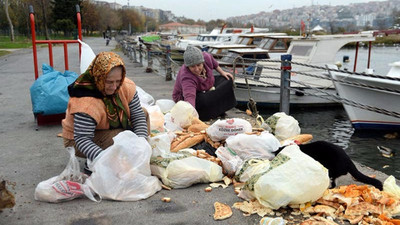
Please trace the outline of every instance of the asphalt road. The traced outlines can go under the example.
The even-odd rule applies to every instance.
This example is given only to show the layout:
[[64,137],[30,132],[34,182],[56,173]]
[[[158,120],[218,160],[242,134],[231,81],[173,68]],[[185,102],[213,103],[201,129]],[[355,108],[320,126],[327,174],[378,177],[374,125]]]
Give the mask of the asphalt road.
[[[32,49],[22,49],[0,58],[0,149],[0,178],[9,182],[8,188],[15,194],[16,204],[14,208],[4,210],[0,215],[0,224],[135,224],[168,224],[172,225],[195,224],[258,224],[261,218],[257,214],[245,218],[239,210],[233,209],[233,216],[227,220],[219,221],[213,221],[213,202],[218,201],[231,205],[242,200],[235,195],[232,186],[225,189],[219,188],[215,189],[211,192],[204,192],[205,184],[195,185],[186,189],[162,190],[149,198],[144,200],[133,202],[121,202],[105,200],[99,203],[84,198],[56,204],[34,201],[34,192],[36,185],[40,182],[61,173],[70,158],[63,147],[62,139],[56,136],[62,130],[60,125],[38,127],[33,116],[29,89],[34,81],[34,73]],[[127,67],[127,76],[133,79],[137,84],[156,99],[170,99],[173,87],[173,81],[165,81],[165,78],[152,73],[145,73],[145,68],[136,63],[131,63],[127,57],[120,53],[125,60]],[[105,40],[101,38],[89,38],[83,40],[90,45],[95,53],[115,48],[116,43],[113,39],[109,46],[105,46]],[[76,45],[69,47],[69,53],[70,71],[79,72],[78,51]],[[63,52],[63,47],[53,47],[55,70],[64,71]],[[38,64],[49,62],[47,48],[38,48]],[[382,181],[388,176],[365,167],[359,167],[365,174],[376,174],[378,179]],[[338,184],[350,184],[355,182],[348,175],[339,179]],[[161,202],[161,197],[171,197],[171,203]],[[231,116],[244,116],[234,111]]]

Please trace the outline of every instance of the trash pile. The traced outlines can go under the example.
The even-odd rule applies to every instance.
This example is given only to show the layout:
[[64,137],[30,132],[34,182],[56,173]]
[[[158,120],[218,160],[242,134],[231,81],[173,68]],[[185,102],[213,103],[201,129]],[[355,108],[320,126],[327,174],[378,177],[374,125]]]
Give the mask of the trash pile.
[[[294,216],[302,216],[302,224],[335,224],[334,220],[346,220],[353,224],[400,224],[391,217],[400,215],[400,188],[396,185],[394,180],[386,181],[382,192],[373,187],[352,185],[329,189],[330,181],[327,168],[301,151],[298,144],[307,143],[313,138],[311,134],[302,134],[297,120],[284,113],[277,113],[266,119],[260,127],[254,127],[246,120],[238,118],[219,120],[209,124],[199,120],[197,112],[189,103],[182,101],[175,103],[165,99],[156,101],[139,87],[138,92],[142,105],[149,112],[151,136],[148,140],[138,137],[130,131],[121,132],[114,139],[114,144],[98,156],[94,162],[89,163],[89,167],[93,172],[90,177],[82,177],[76,165],[76,160],[72,149],[70,163],[61,175],[39,183],[35,191],[35,199],[40,201],[59,202],[85,196],[96,202],[95,195],[102,199],[109,199],[123,201],[134,201],[147,198],[163,188],[168,189],[186,188],[197,183],[210,183],[210,187],[205,189],[206,193],[219,186],[224,188],[232,184],[236,195],[245,201],[234,203],[233,208],[243,211],[245,216],[257,213],[261,216],[282,216],[279,210],[286,209]],[[232,214],[230,206],[216,201],[214,220],[228,219]],[[263,218],[261,224],[272,223],[273,219]],[[299,223],[299,221],[275,220],[281,223]],[[171,198],[165,197],[164,202],[170,202]]]

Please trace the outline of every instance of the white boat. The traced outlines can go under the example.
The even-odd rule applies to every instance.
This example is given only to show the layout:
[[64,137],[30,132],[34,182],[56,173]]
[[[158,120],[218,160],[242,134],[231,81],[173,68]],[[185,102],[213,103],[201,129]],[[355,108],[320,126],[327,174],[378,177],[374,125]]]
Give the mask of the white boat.
[[[340,35],[319,35],[307,37],[293,37],[287,53],[292,56],[291,88],[298,88],[290,91],[290,106],[314,106],[339,105],[336,101],[329,99],[329,95],[335,95],[336,93],[334,86],[327,73],[320,69],[316,69],[306,65],[311,65],[323,67],[327,64],[335,64],[335,57],[338,51],[345,45],[352,42],[361,42],[363,41],[370,42],[375,40],[372,34],[344,34]],[[236,86],[235,91],[236,97],[239,104],[246,104],[250,97],[259,105],[276,107],[280,102],[280,83],[281,71],[277,70],[281,67],[281,62],[272,62],[258,61],[256,69],[251,76],[246,76],[248,84],[246,84],[246,80],[242,77],[236,77],[235,82]],[[301,73],[314,74],[322,77],[314,77],[300,74]],[[301,63],[302,65],[294,63]]]
[[[380,77],[374,77],[336,72],[331,72],[330,74],[335,81],[334,82],[336,89],[340,97],[344,99],[349,100],[356,104],[360,104],[359,107],[344,103],[345,110],[354,128],[359,129],[395,129],[400,130],[400,61],[390,64],[391,69],[386,76]],[[397,80],[391,79],[389,78],[397,78]],[[362,86],[364,85],[368,85],[370,87]]]
[[234,44],[237,39],[239,35],[240,34],[236,34],[232,33],[233,34],[199,34],[196,39],[196,40],[185,39],[181,39],[176,42],[176,47],[185,50],[189,44],[200,48],[204,48],[210,45],[217,44]]

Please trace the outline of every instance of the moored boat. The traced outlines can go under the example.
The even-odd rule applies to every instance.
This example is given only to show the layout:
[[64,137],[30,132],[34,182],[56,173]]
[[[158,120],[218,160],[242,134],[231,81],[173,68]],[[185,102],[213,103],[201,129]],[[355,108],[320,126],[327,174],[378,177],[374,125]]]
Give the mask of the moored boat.
[[370,76],[349,74],[331,71],[330,73],[334,81],[335,86],[338,93],[341,98],[345,99],[344,106],[346,112],[352,124],[355,129],[390,129],[400,130],[400,105],[398,104],[400,101],[400,61],[390,64],[391,69],[386,76]]
[[[317,69],[314,67],[325,67],[326,64],[335,64],[335,57],[340,48],[349,43],[354,42],[370,42],[375,40],[372,34],[354,34],[350,35],[323,35],[304,37],[293,37],[287,53],[292,56],[291,78],[290,103],[291,106],[337,106],[340,104],[330,97],[337,94],[333,84],[325,70]],[[259,105],[277,107],[280,102],[280,93],[281,61],[259,61],[252,75],[237,76],[234,83],[236,84],[235,93],[239,104],[246,104],[249,99],[249,92],[251,96]]]

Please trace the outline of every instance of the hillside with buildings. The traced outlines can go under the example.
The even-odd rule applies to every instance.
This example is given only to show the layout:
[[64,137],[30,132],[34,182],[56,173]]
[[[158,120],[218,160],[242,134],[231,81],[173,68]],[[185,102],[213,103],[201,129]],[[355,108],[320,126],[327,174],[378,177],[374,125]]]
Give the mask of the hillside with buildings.
[[234,24],[252,24],[259,27],[282,28],[291,29],[289,28],[299,29],[302,20],[311,27],[314,27],[318,25],[325,29],[326,31],[334,33],[336,29],[341,28],[350,31],[362,28],[375,29],[386,29],[390,28],[396,23],[398,28],[400,20],[400,0],[390,0],[388,1],[373,1],[366,3],[355,3],[347,5],[332,6],[328,5],[317,5],[307,6],[285,10],[275,10],[271,12],[261,12],[257,14],[247,15],[227,18],[227,22]]
[[[334,33],[340,31],[353,31],[363,29],[381,29],[398,28],[400,21],[400,0],[389,0],[387,1],[372,1],[365,3],[354,3],[346,5],[333,6],[329,5],[316,5],[306,6],[284,10],[274,10],[270,12],[262,11],[256,14],[237,16],[236,17],[222,18],[234,26],[239,27],[245,26],[251,24],[257,27],[267,27],[273,30],[293,29],[298,30],[302,21],[311,28],[315,27],[318,25],[328,32]],[[160,24],[173,21],[177,23],[178,19],[171,11],[166,11],[158,9],[152,9],[141,6],[123,5],[116,3],[110,3],[103,1],[93,1],[97,4],[107,4],[110,8],[117,9],[123,9],[128,8],[133,9],[145,16],[155,19]]]

